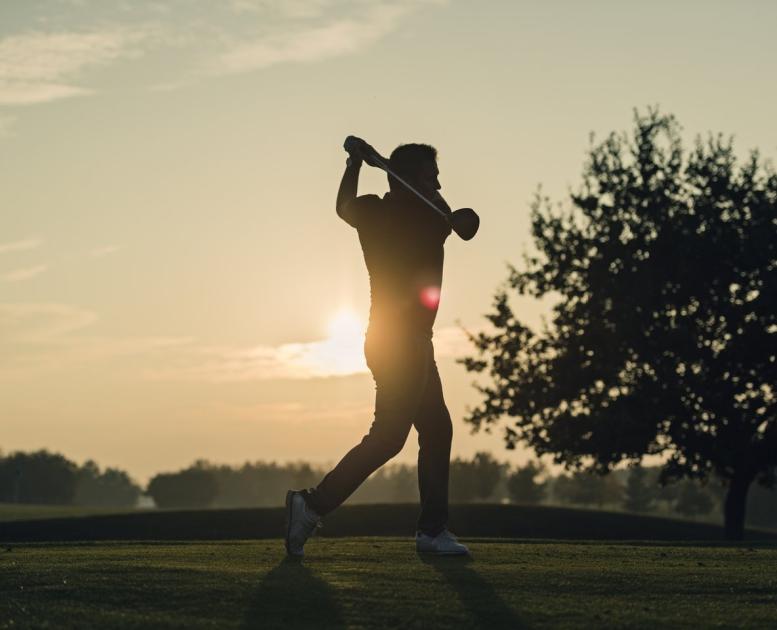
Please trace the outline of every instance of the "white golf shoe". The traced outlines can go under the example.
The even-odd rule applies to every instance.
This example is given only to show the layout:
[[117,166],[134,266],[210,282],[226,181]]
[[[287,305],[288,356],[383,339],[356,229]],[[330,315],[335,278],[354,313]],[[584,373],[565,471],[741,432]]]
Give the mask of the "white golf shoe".
[[445,529],[436,536],[432,537],[421,532],[417,532],[416,537],[416,551],[422,553],[428,553],[440,555],[469,555],[469,549],[464,545],[458,542],[455,536],[449,531]]
[[299,558],[304,557],[304,545],[308,538],[313,535],[317,528],[321,527],[321,519],[306,503],[300,491],[288,490],[286,497],[286,528],[285,545],[288,555]]

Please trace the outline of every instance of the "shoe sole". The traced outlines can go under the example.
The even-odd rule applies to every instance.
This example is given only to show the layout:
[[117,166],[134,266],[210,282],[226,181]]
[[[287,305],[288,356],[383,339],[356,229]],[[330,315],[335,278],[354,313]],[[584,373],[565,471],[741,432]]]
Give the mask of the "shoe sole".
[[417,553],[426,555],[441,556],[466,556],[470,555],[468,551],[464,552],[457,552],[453,551],[451,552],[447,552],[419,550],[417,549]]

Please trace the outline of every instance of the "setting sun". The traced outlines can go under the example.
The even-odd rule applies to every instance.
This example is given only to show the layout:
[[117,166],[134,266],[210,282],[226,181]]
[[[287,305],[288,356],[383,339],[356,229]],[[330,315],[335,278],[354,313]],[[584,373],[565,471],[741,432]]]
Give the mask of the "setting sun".
[[362,343],[365,332],[365,328],[363,323],[357,315],[350,309],[342,309],[330,318],[327,328],[328,334],[328,338],[334,340],[340,340],[349,343],[357,339]]
[[298,359],[297,363],[311,373],[319,376],[329,376],[344,375],[367,371],[363,350],[365,330],[365,326],[361,319],[350,309],[342,309],[330,318],[327,327],[327,337],[320,341],[304,345],[304,351],[298,353]]
[[315,350],[313,354],[323,371],[333,374],[345,374],[361,372],[367,370],[363,350],[365,325],[351,309],[342,309],[330,318],[327,328],[328,336]]

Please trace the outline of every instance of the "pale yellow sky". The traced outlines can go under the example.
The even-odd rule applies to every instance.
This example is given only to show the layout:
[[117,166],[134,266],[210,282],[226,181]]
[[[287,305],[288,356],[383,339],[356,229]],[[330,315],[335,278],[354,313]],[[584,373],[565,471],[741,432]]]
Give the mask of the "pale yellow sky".
[[[758,146],[768,158],[777,154],[777,124],[774,119],[777,4],[769,2],[534,2],[258,0],[6,1],[0,5],[0,449],[47,448],[127,469],[141,480],[201,457],[228,464],[257,459],[335,461],[363,436],[372,420],[373,386],[369,374],[341,375],[359,363],[359,334],[330,339],[328,324],[343,308],[366,320],[370,289],[355,232],[335,216],[333,203],[344,160],[341,140],[350,133],[363,136],[385,153],[403,141],[428,141],[439,148],[442,191],[453,206],[473,206],[482,217],[481,233],[470,243],[448,240],[441,308],[437,319],[438,361],[455,427],[454,455],[470,456],[484,447],[513,462],[527,454],[503,451],[499,435],[470,435],[461,420],[466,406],[478,403],[470,378],[453,359],[468,350],[455,326],[482,327],[495,287],[506,278],[506,261],[517,263],[529,239],[529,202],[538,185],[559,200],[578,180],[589,134],[630,128],[632,108],[656,104],[678,116],[689,139],[710,129],[734,134],[739,151]],[[385,177],[367,169],[359,191],[383,193]],[[536,324],[543,306],[524,302],[520,313]],[[399,461],[414,461],[417,448],[413,432]]]

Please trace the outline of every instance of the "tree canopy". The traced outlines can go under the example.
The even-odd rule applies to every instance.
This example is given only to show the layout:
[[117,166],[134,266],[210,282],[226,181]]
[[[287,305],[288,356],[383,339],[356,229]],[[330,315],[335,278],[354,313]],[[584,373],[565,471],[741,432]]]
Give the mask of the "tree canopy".
[[[539,194],[532,207],[532,234],[536,252],[524,255],[522,268],[510,266],[507,284],[496,291],[493,312],[486,316],[495,330],[471,336],[477,356],[461,359],[468,371],[488,374],[489,383],[476,385],[484,399],[465,419],[477,430],[500,424],[509,449],[521,442],[569,467],[588,467],[604,473],[623,461],[638,462],[645,454],[664,456],[663,480],[716,475],[730,482],[725,511],[727,536],[742,537],[746,496],[752,480],[771,483],[777,459],[777,174],[754,152],[739,165],[731,141],[719,135],[701,139],[686,153],[675,118],[654,110],[636,114],[633,134],[614,133],[590,149],[579,189],[570,195],[570,203],[556,206]],[[532,330],[514,313],[510,298],[514,295],[555,298],[550,318],[540,330]]]

